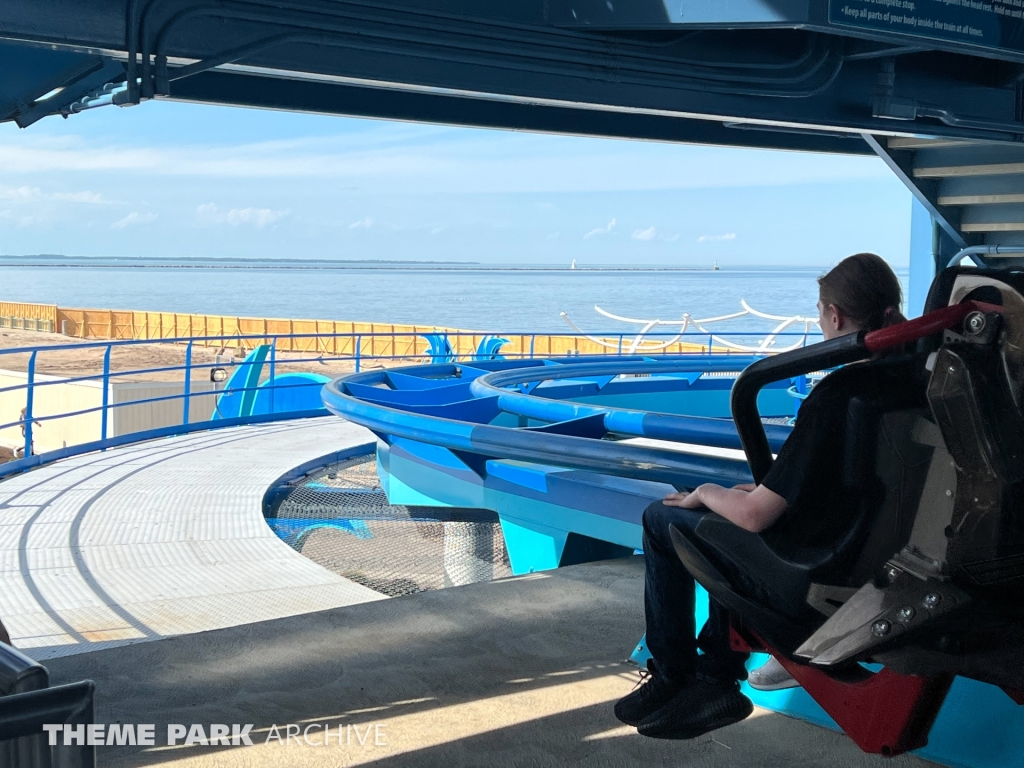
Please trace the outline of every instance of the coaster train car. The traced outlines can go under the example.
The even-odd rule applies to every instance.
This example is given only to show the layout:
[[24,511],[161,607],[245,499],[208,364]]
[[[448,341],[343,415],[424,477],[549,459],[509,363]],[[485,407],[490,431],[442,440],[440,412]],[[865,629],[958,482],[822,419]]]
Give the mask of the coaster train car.
[[1024,271],[956,267],[943,271],[933,283],[923,317],[874,332],[847,336],[755,362],[736,381],[731,397],[734,420],[756,482],[764,477],[773,460],[757,408],[757,393],[769,382],[832,367],[847,403],[842,510],[822,510],[823,515],[837,514],[848,524],[829,548],[780,553],[761,537],[710,514],[690,538],[674,527],[672,534],[677,554],[699,583],[731,613],[734,648],[770,652],[863,750],[889,756],[922,747],[956,675],[997,685],[1019,704],[1024,704]]

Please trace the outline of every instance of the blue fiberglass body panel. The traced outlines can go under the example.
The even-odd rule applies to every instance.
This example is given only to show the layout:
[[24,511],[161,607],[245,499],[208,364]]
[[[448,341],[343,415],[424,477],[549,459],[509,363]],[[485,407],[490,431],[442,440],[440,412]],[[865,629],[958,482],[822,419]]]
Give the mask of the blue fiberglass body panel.
[[252,409],[265,361],[269,353],[270,345],[263,344],[253,349],[242,362],[238,364],[218,396],[211,419],[216,420],[241,417],[252,415]]
[[[559,387],[565,380],[546,382],[532,391],[535,396],[554,397],[592,405],[674,414],[730,418],[730,394],[735,379],[730,377],[703,377],[690,374],[654,375],[642,378],[616,378],[595,391],[566,392]],[[794,398],[788,394],[789,381],[770,385],[764,388],[758,398],[760,413],[765,417],[792,416],[794,411]]]
[[[551,505],[587,515],[586,530],[574,527],[583,518],[575,517],[563,521],[566,531],[593,536],[589,531],[609,521],[623,522],[638,527],[645,506],[675,490],[667,484],[611,477],[594,473],[552,468],[531,474],[526,463],[488,461],[488,476],[485,482],[485,496],[490,499],[492,493],[516,496],[520,501],[516,507],[530,520],[551,524],[553,520],[562,523],[562,519],[542,516],[530,510],[530,501],[539,510]],[[639,549],[639,543],[608,538],[604,540]]]
[[[433,446],[430,452],[408,441],[378,447],[378,470],[390,501],[396,504],[429,504],[490,509],[502,519],[524,529],[564,540],[566,535],[573,533],[635,549],[640,548],[642,512],[648,505],[674,489],[666,484],[512,461],[487,461],[483,477],[465,467],[453,453],[443,458],[437,452],[446,450]],[[517,551],[517,543],[508,541],[511,559],[537,560],[532,554]],[[530,539],[529,546],[547,545],[546,539]],[[526,544],[528,540],[517,532],[518,544]],[[557,560],[546,567],[557,566]]]
[[[622,393],[618,394],[602,392],[596,395],[571,398],[573,402],[617,408],[643,410],[669,414],[723,418],[731,418],[730,401],[731,388],[695,388],[674,391]],[[790,417],[794,415],[795,399],[786,392],[786,388],[765,388],[758,397],[759,412],[765,417]]]
[[405,405],[414,406],[420,405],[431,406],[443,405],[465,400],[470,397],[469,383],[454,380],[449,385],[427,389],[392,389],[353,383],[348,383],[347,387],[352,395],[364,401],[381,404],[401,406]]
[[260,385],[256,392],[252,408],[252,414],[281,413],[322,409],[326,412],[320,394],[323,387],[330,379],[323,375],[311,373],[287,373],[276,376]]
[[391,446],[378,446],[378,472],[387,472],[387,477],[381,476],[382,484],[391,504],[429,506],[487,508],[483,504],[483,480],[464,464],[449,450],[435,446],[426,446],[396,439]]

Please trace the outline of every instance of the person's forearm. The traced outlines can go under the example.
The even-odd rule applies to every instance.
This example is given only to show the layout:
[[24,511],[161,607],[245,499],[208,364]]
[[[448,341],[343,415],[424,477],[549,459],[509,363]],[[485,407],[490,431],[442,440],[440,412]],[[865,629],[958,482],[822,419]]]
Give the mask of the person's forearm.
[[709,483],[700,486],[691,492],[669,493],[663,501],[666,505],[689,509],[706,508],[748,531],[757,533],[772,525],[786,509],[786,499],[762,485],[755,487],[751,492],[739,487],[728,489],[718,485]]
[[706,484],[698,487],[695,492],[701,504],[716,513],[747,530],[756,532],[761,529],[757,521],[753,520],[750,511],[750,495],[747,491],[727,488],[713,484]]

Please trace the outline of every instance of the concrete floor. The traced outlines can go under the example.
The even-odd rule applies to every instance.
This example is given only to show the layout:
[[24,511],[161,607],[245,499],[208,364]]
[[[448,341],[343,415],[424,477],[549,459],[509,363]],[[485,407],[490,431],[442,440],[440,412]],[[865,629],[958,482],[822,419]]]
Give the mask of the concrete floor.
[[[387,768],[475,766],[785,766],[930,766],[911,755],[889,760],[863,754],[844,736],[763,710],[742,723],[688,743],[646,740],[613,719],[612,702],[632,689],[638,673],[622,661],[642,632],[642,559],[631,558],[409,596],[48,660],[54,685],[91,677],[98,685],[97,722],[156,723],[157,747],[100,747],[99,760],[103,766],[383,766]],[[166,747],[167,724],[252,724],[252,747]],[[284,742],[288,724],[331,724],[333,743],[342,724],[342,743],[323,747]],[[322,731],[312,728],[308,739],[318,742]],[[282,739],[266,739],[276,724]]]

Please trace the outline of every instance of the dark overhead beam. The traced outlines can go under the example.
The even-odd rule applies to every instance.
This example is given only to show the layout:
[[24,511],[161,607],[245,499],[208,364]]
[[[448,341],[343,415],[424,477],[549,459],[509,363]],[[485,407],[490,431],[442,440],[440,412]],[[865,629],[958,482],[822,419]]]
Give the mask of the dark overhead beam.
[[[242,96],[223,95],[224,102],[273,107],[292,98],[266,86],[269,80],[319,80],[329,84],[420,92],[446,90],[459,109],[438,108],[439,99],[393,96],[377,100],[383,118],[400,111],[404,118],[519,128],[533,124],[521,114],[554,115],[535,119],[558,130],[580,131],[566,115],[616,111],[629,117],[599,119],[609,136],[662,137],[693,121],[733,125],[771,124],[770,130],[713,129],[697,125],[683,133],[711,143],[842,151],[859,143],[826,133],[916,134],[1007,141],[1024,137],[1017,51],[1007,50],[1003,61],[967,56],[969,45],[955,54],[926,49],[949,44],[916,38],[916,45],[883,30],[836,24],[832,14],[840,0],[678,0],[616,0],[386,0],[4,0],[0,38],[127,62],[129,100],[202,91],[204,86],[184,84],[216,65],[255,85]],[[516,98],[532,107],[526,110],[505,103]],[[841,0],[854,6],[869,0]],[[479,98],[481,109],[467,104]]]
[[727,126],[723,122],[637,113],[557,107],[525,102],[494,101],[441,94],[254,76],[213,70],[170,83],[171,99],[246,107],[254,106],[295,111],[488,128],[499,128],[560,134],[758,148],[866,155],[874,154],[858,134],[761,129],[748,124]]

